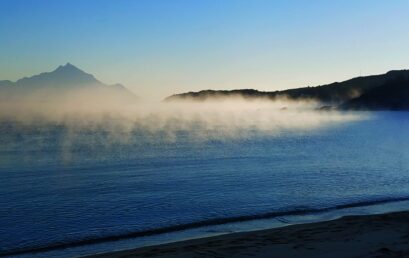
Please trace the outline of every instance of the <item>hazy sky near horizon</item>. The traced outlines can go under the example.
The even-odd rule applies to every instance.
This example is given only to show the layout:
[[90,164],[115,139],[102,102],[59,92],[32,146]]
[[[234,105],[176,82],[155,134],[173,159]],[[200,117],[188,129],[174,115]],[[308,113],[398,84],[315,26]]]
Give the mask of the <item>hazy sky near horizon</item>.
[[69,62],[107,83],[121,83],[141,97],[159,99],[174,93],[207,89],[226,89],[253,88],[261,90],[274,90],[305,86],[313,86],[363,75],[383,73],[389,70],[409,68],[409,17],[409,1],[401,0],[382,1],[374,0],[311,1],[307,0],[188,0],[119,0],[115,1],[95,0],[0,0],[0,79],[16,80],[22,77],[53,70],[59,65]]

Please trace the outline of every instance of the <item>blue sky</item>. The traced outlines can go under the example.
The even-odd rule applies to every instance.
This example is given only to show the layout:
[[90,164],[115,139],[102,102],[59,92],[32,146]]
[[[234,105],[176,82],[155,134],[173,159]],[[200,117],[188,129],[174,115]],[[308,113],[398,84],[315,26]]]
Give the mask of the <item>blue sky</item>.
[[173,93],[205,89],[221,89],[254,88],[262,90],[272,90],[321,84],[338,81],[361,75],[383,73],[389,70],[409,68],[409,1],[401,0],[382,1],[372,0],[314,1],[220,0],[75,0],[0,0],[0,79],[16,80],[21,77],[55,69],[59,65],[69,62],[90,73],[106,83],[122,83],[137,94],[148,98],[159,99]]

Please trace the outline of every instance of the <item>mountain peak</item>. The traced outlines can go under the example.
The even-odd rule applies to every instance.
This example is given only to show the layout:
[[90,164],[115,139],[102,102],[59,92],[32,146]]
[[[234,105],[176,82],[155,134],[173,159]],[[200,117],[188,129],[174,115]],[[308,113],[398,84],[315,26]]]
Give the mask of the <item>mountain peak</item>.
[[42,73],[31,77],[26,77],[17,81],[17,85],[24,87],[38,87],[42,88],[47,87],[77,87],[81,86],[90,85],[102,84],[92,75],[85,72],[73,65],[69,63],[58,66],[54,71]]
[[57,69],[51,72],[50,74],[53,78],[55,76],[58,80],[65,81],[71,81],[75,83],[75,84],[82,83],[101,83],[92,75],[87,73],[75,66],[68,62],[64,65],[60,65]]
[[85,72],[68,62],[64,65],[62,65],[58,66],[58,68],[54,71],[63,71],[78,72],[85,73]]
[[68,68],[74,68],[79,69],[77,67],[68,62],[63,66],[61,67]]

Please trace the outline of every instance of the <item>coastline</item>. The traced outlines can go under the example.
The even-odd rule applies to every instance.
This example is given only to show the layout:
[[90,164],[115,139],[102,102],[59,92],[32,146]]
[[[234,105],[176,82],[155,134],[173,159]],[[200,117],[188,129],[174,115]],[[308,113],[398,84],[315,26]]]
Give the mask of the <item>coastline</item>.
[[93,258],[134,257],[247,257],[270,257],[274,256],[281,257],[409,257],[409,211],[371,215],[361,215],[347,216],[329,221],[293,225],[277,228],[246,232],[234,233],[211,237],[195,239],[128,250],[98,254],[82,257]]

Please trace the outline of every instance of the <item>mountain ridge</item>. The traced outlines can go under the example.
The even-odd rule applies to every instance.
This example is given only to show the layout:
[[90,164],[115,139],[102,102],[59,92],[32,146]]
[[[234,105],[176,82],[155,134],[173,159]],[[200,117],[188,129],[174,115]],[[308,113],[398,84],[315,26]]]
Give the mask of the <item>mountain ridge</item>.
[[[49,72],[45,72],[28,77],[24,77],[13,82],[9,80],[4,80],[0,81],[0,92],[4,99],[10,98],[14,100],[28,100],[27,96],[31,96],[30,100],[41,101],[48,101],[53,98],[59,98],[65,95],[77,92],[78,95],[87,91],[87,94],[91,97],[98,95],[99,98],[105,96],[109,99],[115,98],[119,101],[132,101],[138,98],[124,86],[121,84],[106,85],[97,79],[91,74],[85,72],[68,62],[67,64],[58,66],[57,68]],[[95,94],[91,94],[92,90]]]
[[[200,101],[217,100],[225,98],[240,97],[248,100],[262,98],[262,99],[275,100],[281,98],[298,101],[309,100],[314,100],[319,102],[324,106],[331,106],[344,109],[372,109],[363,102],[358,105],[351,101],[356,99],[379,87],[387,87],[392,83],[404,85],[408,84],[409,89],[409,70],[392,70],[384,74],[373,75],[356,77],[348,80],[312,87],[302,87],[278,91],[260,91],[253,89],[223,90],[205,90],[197,92],[190,92],[172,95],[164,99],[165,102],[182,101]],[[378,107],[388,108],[387,104],[379,103]],[[401,91],[405,88],[399,87],[394,87],[394,91]],[[406,106],[403,102],[402,104],[396,106]],[[378,98],[378,102],[383,100]],[[383,89],[382,92],[388,91]],[[400,95],[399,92],[395,94]]]

